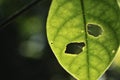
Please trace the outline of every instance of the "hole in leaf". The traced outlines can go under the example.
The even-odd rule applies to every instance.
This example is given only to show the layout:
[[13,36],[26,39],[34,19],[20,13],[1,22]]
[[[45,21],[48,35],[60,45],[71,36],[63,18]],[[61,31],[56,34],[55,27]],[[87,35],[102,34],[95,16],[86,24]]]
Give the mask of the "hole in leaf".
[[102,30],[100,26],[95,24],[89,24],[87,25],[88,31],[88,33],[93,36],[96,37],[97,37],[102,34]]
[[83,50],[82,49],[85,45],[85,43],[83,42],[77,43],[79,42],[73,42],[75,43],[71,43],[67,44],[65,53],[72,54],[78,54],[82,52]]

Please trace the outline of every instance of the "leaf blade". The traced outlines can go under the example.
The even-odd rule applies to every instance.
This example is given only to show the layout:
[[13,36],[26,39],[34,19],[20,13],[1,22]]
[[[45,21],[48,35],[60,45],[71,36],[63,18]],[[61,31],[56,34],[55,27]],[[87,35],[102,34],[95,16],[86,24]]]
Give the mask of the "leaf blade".
[[[110,21],[113,21],[114,24],[111,23],[112,27],[114,30],[110,29],[109,25],[105,24],[104,21],[105,20],[101,20],[97,17],[99,16],[110,7],[105,5],[107,4],[112,5],[116,4],[113,0],[107,1],[109,3],[104,3],[105,1],[103,0],[99,2],[101,4],[97,4],[99,3],[97,1],[93,3],[93,0],[69,0],[70,1],[62,0],[53,0],[49,14],[48,20],[47,23],[47,34],[50,45],[55,55],[59,62],[63,67],[66,70],[76,78],[79,80],[95,80],[107,69],[115,55],[115,53],[119,45],[118,46],[119,41],[118,36],[120,33],[115,33],[115,30],[119,31],[120,29],[118,28],[119,24],[115,22],[117,18],[116,16],[115,16],[109,20]],[[71,43],[72,42],[84,42],[86,45],[84,49],[83,47],[83,51],[82,54],[74,55],[65,54],[65,49],[67,44]],[[99,37],[94,37],[88,34],[86,25],[90,23],[100,25],[103,30],[103,32],[101,36]],[[103,17],[100,19],[104,19],[108,21],[107,18],[111,16],[112,15],[118,15],[116,11],[116,8],[118,11],[118,9],[115,5],[115,10],[111,9],[110,8],[111,15],[108,16],[109,11],[108,12],[107,11],[105,16],[107,16],[108,17],[101,16]],[[102,7],[100,6],[105,6],[105,10],[104,8],[101,12]],[[94,9],[91,9],[97,5],[99,6]],[[97,54],[95,50],[98,50],[99,54],[100,55]],[[117,27],[113,27],[116,23],[117,25]],[[109,47],[110,43],[112,46],[113,47]],[[91,4],[91,6],[88,6],[88,4]],[[108,36],[108,35],[113,35],[109,37]],[[115,41],[113,42],[111,43],[111,41]],[[114,54],[112,53],[113,51],[114,53]],[[97,14],[92,14],[95,13]],[[107,40],[108,42],[105,41]],[[104,59],[103,61],[101,60]]]

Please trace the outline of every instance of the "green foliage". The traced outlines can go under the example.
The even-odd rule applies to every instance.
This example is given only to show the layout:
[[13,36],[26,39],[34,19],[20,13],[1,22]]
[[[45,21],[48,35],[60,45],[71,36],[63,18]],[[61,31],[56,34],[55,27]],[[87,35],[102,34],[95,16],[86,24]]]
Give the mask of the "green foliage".
[[116,66],[120,68],[120,62],[119,64],[120,60],[120,46],[117,52],[117,54],[113,62],[113,66]]
[[[45,41],[46,43],[44,32],[45,34],[44,30],[44,26],[43,28],[44,24],[44,20],[43,18],[45,17],[41,17],[36,16],[32,17],[29,18],[28,16],[27,20],[25,17],[19,24],[19,31],[21,32],[20,35],[21,33],[21,38],[22,38],[24,39],[20,46],[20,54],[25,57],[34,58],[36,59],[42,57],[43,53],[44,53],[43,50],[45,46]],[[44,16],[43,14],[42,16]]]
[[[70,1],[64,0],[53,0],[51,6],[47,22],[47,34],[49,43],[56,57],[63,68],[67,71],[73,76],[79,80],[97,80],[109,67],[113,60],[119,46],[120,36],[119,38],[120,32],[120,15],[119,8],[116,1],[114,0],[106,0],[108,1],[102,0],[68,0]],[[89,33],[89,29],[87,25],[92,24],[93,28],[90,30],[92,34]],[[72,45],[79,49],[80,49],[79,53],[76,53],[75,49],[73,49]],[[86,45],[81,47],[80,43],[84,43]],[[94,30],[95,28],[98,32],[98,33]],[[96,34],[99,36],[94,36]],[[67,47],[69,50],[66,50]],[[96,28],[96,26],[98,27],[100,28]]]
[[118,1],[119,8],[120,6],[120,0],[116,0]]

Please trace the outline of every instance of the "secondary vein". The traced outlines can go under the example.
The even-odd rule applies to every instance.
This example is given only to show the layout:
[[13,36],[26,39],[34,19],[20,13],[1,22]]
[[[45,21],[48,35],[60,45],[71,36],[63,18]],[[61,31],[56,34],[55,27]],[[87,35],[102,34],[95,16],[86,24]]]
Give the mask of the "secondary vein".
[[82,0],[80,0],[81,4],[82,12],[83,20],[85,33],[86,46],[86,54],[87,60],[88,68],[87,72],[88,70],[88,80],[90,79],[89,64],[89,60],[88,47],[88,39],[87,34],[86,21],[85,11],[84,6],[84,1]]

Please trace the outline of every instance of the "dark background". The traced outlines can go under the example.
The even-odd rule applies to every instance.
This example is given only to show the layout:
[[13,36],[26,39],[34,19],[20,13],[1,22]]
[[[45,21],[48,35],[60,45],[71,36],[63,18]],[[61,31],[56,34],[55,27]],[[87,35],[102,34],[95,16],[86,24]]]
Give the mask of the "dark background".
[[[46,21],[48,13],[49,8],[51,3],[51,0],[43,0],[17,17],[16,19],[12,21],[4,27],[0,26],[0,75],[0,80],[45,80],[76,80],[71,76],[60,66],[50,48],[47,40],[45,26],[46,28]],[[31,0],[0,0],[0,23],[2,23],[6,18],[14,13],[23,7],[31,2]],[[101,79],[102,80],[120,80],[120,76],[119,78],[120,73],[120,69],[118,65],[119,63],[118,64],[114,64],[109,68]]]

